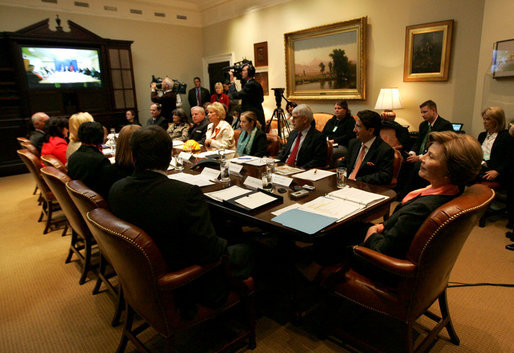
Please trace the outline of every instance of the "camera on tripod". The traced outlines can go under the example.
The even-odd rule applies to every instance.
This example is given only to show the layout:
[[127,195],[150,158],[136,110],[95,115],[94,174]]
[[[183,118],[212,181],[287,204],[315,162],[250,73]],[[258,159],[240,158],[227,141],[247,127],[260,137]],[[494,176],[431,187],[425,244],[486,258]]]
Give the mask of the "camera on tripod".
[[244,59],[238,62],[234,63],[234,65],[226,67],[225,67],[221,70],[226,71],[224,75],[225,76],[225,80],[230,80],[230,76],[228,72],[228,71],[233,70],[234,77],[235,77],[239,80],[243,79],[242,78],[242,70],[245,65],[253,65],[251,60],[247,60],[245,57]]
[[[281,109],[281,102],[285,89],[286,88],[272,88],[272,89],[274,92],[275,97],[276,105],[278,109]],[[284,98],[285,100],[285,97]],[[286,100],[287,102],[287,99]]]
[[[187,89],[187,84],[183,83],[176,79],[171,79],[174,83],[173,87],[171,88],[173,93],[178,94],[178,93],[185,94]],[[155,75],[152,75],[152,78],[151,83],[157,83],[156,88],[157,90],[162,91],[162,85],[163,79],[160,77],[155,77]]]

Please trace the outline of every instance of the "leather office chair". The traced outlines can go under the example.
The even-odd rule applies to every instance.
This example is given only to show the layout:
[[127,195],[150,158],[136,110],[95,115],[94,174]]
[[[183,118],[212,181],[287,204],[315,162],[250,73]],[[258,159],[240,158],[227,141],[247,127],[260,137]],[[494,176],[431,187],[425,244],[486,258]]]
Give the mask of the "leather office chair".
[[267,156],[271,157],[275,157],[278,155],[279,151],[281,145],[279,136],[274,134],[266,133],[267,141]]
[[[81,180],[71,180],[66,183],[66,188],[69,195],[74,204],[80,213],[84,221],[87,222],[87,213],[92,210],[98,208],[103,208],[108,209],[107,203],[102,196],[86,186]],[[98,294],[102,283],[104,283],[113,296],[117,299],[115,305],[115,313],[111,325],[115,326],[119,323],[124,304],[121,289],[121,285],[118,289],[113,285],[109,279],[117,275],[115,272],[107,273],[107,266],[110,262],[106,255],[100,251],[100,262],[97,274],[97,279],[93,291],[93,295]]]
[[334,168],[334,165],[332,163],[332,158],[333,152],[334,146],[333,148],[333,143],[327,140],[327,160],[326,164],[325,169],[329,169]]
[[[29,139],[25,137],[17,137],[17,140],[20,145],[21,148],[26,148],[21,144],[24,143],[31,143]],[[36,183],[33,193],[33,195],[35,195],[38,189],[38,185]]]
[[82,265],[81,275],[79,280],[79,284],[84,284],[87,277],[88,272],[93,269],[91,262],[92,248],[94,241],[87,225],[69,195],[66,189],[66,183],[70,181],[70,177],[53,167],[43,167],[41,173],[43,178],[55,196],[68,222],[72,229],[72,236],[68,254],[64,263],[70,263],[73,254],[76,254]]
[[[396,280],[385,283],[380,278],[370,277],[368,272],[364,273],[352,265],[346,272],[342,271],[334,275],[335,266],[324,271],[323,276],[325,285],[331,287],[332,298],[345,298],[369,310],[399,321],[406,332],[404,344],[407,352],[423,352],[429,347],[443,328],[447,329],[452,343],[458,345],[460,341],[453,327],[448,308],[446,290],[451,271],[465,241],[478,220],[494,197],[494,191],[482,185],[477,184],[470,187],[461,195],[435,210],[425,221],[415,235],[405,259],[394,258],[362,246],[354,246],[353,255],[375,267],[390,274]],[[414,351],[413,345],[413,325],[422,314],[438,323]],[[366,341],[339,331],[347,339],[366,349],[377,349],[369,346],[369,332]],[[439,302],[442,318],[427,310],[437,299]]]
[[393,170],[393,176],[391,180],[391,182],[388,187],[391,188],[397,187],[396,186],[398,182],[398,178],[401,168],[403,162],[403,158],[401,153],[400,151],[395,149],[394,151]]
[[29,141],[27,142],[21,142],[20,144],[23,148],[28,150],[29,151],[37,157],[39,158],[40,157],[40,153],[34,145]]
[[234,136],[235,146],[237,146],[238,140],[242,131],[241,129],[237,129],[233,130],[234,132]]
[[[206,273],[213,268],[220,265],[221,261],[205,266],[194,265],[175,272],[170,272],[162,255],[154,242],[143,230],[116,217],[106,209],[97,208],[87,213],[88,222],[102,252],[109,256],[121,282],[126,304],[126,310],[125,323],[120,344],[116,352],[123,353],[129,338],[141,352],[149,352],[136,335],[150,325],[166,339],[166,351],[172,351],[174,331],[192,326],[215,316],[222,311],[232,307],[239,303],[243,304],[248,322],[249,329],[241,333],[232,343],[239,339],[249,338],[249,348],[253,349],[255,345],[254,323],[252,298],[253,292],[253,280],[250,278],[241,285],[239,293],[231,291],[223,308],[214,310],[197,304],[197,313],[195,317],[187,321],[181,318],[175,300],[175,291]],[[133,314],[136,313],[147,322],[132,330]]]
[[58,159],[53,155],[51,154],[41,155],[41,159],[45,164],[45,166],[51,166],[55,168],[65,174],[67,174],[67,169],[65,165]]
[[[63,218],[55,217],[54,212],[60,210],[60,207],[54,195],[42,178],[40,170],[41,168],[41,162],[38,157],[26,149],[17,150],[17,153],[25,164],[32,176],[33,176],[40,191],[40,197],[42,209],[38,222],[42,222],[43,216],[46,216],[46,225],[43,234],[47,234],[51,227],[62,222]],[[65,226],[64,233],[66,230]]]
[[313,115],[315,122],[315,127],[318,131],[322,132],[326,124],[334,115],[335,114],[329,113],[317,112],[319,113],[313,113]]

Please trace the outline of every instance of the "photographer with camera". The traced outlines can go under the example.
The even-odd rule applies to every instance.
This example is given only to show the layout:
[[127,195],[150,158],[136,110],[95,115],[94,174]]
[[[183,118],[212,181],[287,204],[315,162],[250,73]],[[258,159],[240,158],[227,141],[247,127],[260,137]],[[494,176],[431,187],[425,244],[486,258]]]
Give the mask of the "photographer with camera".
[[[229,96],[234,99],[242,99],[241,108],[241,112],[249,111],[253,111],[257,116],[258,121],[260,122],[261,126],[265,126],[265,121],[264,112],[262,107],[263,97],[263,90],[261,84],[255,80],[255,68],[250,61],[245,61],[241,69],[241,65],[235,65],[231,67],[235,71],[229,71],[231,84],[229,90]],[[242,89],[240,91],[236,91],[235,85],[234,81],[235,81],[234,75],[241,80]],[[238,71],[240,68],[240,77]]]
[[162,109],[161,115],[165,118],[168,123],[172,123],[172,113],[176,108],[176,95],[173,91],[174,82],[168,77],[163,79],[161,84],[157,83],[158,79],[154,79],[151,85],[151,100],[153,103],[157,103],[161,105]]

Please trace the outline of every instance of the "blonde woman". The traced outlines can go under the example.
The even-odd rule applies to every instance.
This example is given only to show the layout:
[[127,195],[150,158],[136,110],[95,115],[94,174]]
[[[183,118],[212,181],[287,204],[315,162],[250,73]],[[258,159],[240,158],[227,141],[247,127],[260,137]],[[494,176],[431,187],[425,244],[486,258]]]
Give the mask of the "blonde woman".
[[228,95],[224,93],[223,86],[221,82],[217,82],[215,85],[215,91],[216,93],[211,95],[210,101],[211,103],[218,102],[222,103],[223,104],[227,107],[227,111],[229,108],[229,99]]
[[211,123],[208,125],[206,133],[205,146],[214,149],[233,149],[235,144],[234,136],[234,132],[230,124],[224,121],[226,114],[224,106],[220,102],[215,102],[207,106],[208,116]]
[[66,158],[68,159],[70,155],[76,151],[81,145],[81,143],[78,137],[78,130],[80,125],[85,122],[90,122],[94,121],[93,117],[89,113],[85,112],[81,112],[74,114],[70,117],[69,122],[69,141],[68,146],[66,152]]

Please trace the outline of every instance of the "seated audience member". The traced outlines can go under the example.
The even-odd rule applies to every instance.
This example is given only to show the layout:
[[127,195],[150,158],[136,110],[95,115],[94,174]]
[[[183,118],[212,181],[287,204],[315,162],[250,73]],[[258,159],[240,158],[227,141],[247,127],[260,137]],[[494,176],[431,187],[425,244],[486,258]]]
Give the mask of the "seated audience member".
[[266,156],[267,148],[267,139],[266,134],[262,130],[260,124],[257,120],[257,116],[254,112],[248,111],[241,114],[241,133],[238,140],[236,151],[239,155],[248,155],[260,157]]
[[210,99],[210,103],[218,102],[224,104],[229,110],[230,106],[229,101],[229,96],[223,92],[223,86],[221,82],[217,82],[215,85],[215,92],[217,93],[212,94]]
[[189,139],[189,130],[190,126],[189,125],[187,116],[184,110],[179,108],[172,111],[172,117],[173,121],[168,128],[167,132],[172,140],[179,140],[184,142]]
[[492,181],[502,183],[505,181],[505,173],[508,166],[512,151],[514,147],[512,143],[512,138],[509,133],[505,128],[505,113],[501,107],[488,107],[482,113],[483,123],[485,131],[480,133],[477,140],[481,143],[483,154],[482,170],[479,176],[479,180],[484,181]]
[[135,124],[141,126],[141,125],[137,120],[135,111],[132,109],[128,109],[130,110],[127,110],[125,115],[126,121],[126,122],[123,126]]
[[417,231],[424,221],[435,209],[456,197],[464,190],[464,186],[473,182],[480,171],[480,166],[482,155],[479,143],[472,136],[446,131],[448,132],[434,132],[429,135],[428,152],[420,157],[421,167],[419,171],[420,176],[429,182],[429,186],[411,192],[403,199],[389,219],[383,223],[378,224],[364,223],[356,223],[345,230],[346,237],[335,237],[322,242],[316,246],[315,256],[318,263],[327,264],[344,260],[346,245],[359,244],[384,254],[398,258],[404,258]]
[[151,101],[154,103],[160,104],[161,110],[161,114],[166,120],[166,122],[171,122],[172,115],[172,111],[176,109],[177,98],[175,93],[173,91],[174,82],[168,76],[162,80],[162,91],[158,92],[157,89],[157,83],[152,81],[151,86]]
[[40,153],[45,135],[44,128],[45,124],[49,118],[47,114],[43,112],[37,112],[31,116],[31,121],[33,125],[34,129],[31,133],[29,137],[30,141],[36,148]]
[[232,120],[232,126],[233,130],[240,129],[240,123],[241,109],[240,105],[233,107],[229,113],[230,116],[231,114]]
[[[108,199],[109,207],[115,215],[145,230],[152,238],[161,252],[171,271],[176,271],[195,264],[201,265],[216,261],[227,252],[233,275],[239,278],[248,277],[249,267],[245,263],[249,259],[245,255],[243,246],[234,245],[227,248],[227,241],[217,236],[211,222],[208,206],[199,187],[170,179],[165,175],[171,159],[172,141],[166,133],[157,127],[151,126],[135,131],[130,141],[135,167],[134,174],[118,181],[111,188]],[[197,290],[185,290],[183,301],[195,302],[212,307],[217,307],[224,302],[228,291],[227,286],[217,268],[199,281]],[[181,309],[189,303],[182,302]],[[234,263],[235,259],[242,262]]]
[[347,155],[349,141],[355,137],[354,127],[355,125],[355,120],[351,114],[346,100],[341,100],[334,104],[334,116],[329,120],[327,122],[322,132],[326,139],[333,144],[338,144],[334,146],[332,159],[334,161],[341,157],[343,157]]
[[221,103],[215,102],[208,106],[208,114],[210,122],[207,128],[204,145],[213,149],[232,149],[235,143],[233,130],[229,123],[224,121],[225,117],[225,109]]
[[90,122],[94,121],[93,117],[89,113],[85,112],[81,112],[72,115],[69,120],[69,142],[66,153],[66,157],[68,160],[72,153],[73,153],[80,147],[81,143],[78,137],[78,130],[80,125],[85,122]]
[[151,116],[147,121],[145,126],[157,125],[164,129],[166,131],[168,127],[168,124],[166,118],[161,115],[161,108],[159,104],[151,104],[150,109],[150,114]]
[[107,196],[107,191],[102,178],[103,173],[103,169],[110,165],[110,161],[102,152],[102,143],[104,136],[103,126],[98,122],[86,122],[81,124],[78,130],[78,138],[82,143],[78,150],[70,156],[68,163],[68,174],[71,179],[83,181],[88,187],[104,196]]
[[393,175],[394,150],[379,137],[381,121],[379,113],[369,110],[364,110],[357,113],[358,118],[354,128],[357,138],[350,141],[348,154],[341,164],[346,167],[349,179],[355,180],[378,185],[386,185],[390,183]]
[[41,151],[41,155],[52,154],[64,164],[66,164],[66,152],[68,144],[66,140],[68,133],[68,120],[63,117],[51,117],[45,125],[45,135],[44,140]]
[[205,111],[203,107],[199,106],[195,106],[191,108],[191,113],[193,124],[189,130],[189,138],[194,140],[198,142],[202,142],[205,138],[206,131],[208,126],[210,122],[205,116]]
[[327,163],[327,145],[326,140],[321,133],[315,129],[313,114],[311,108],[305,104],[301,104],[292,110],[293,118],[293,123],[294,129],[290,134],[284,147],[277,158],[288,165],[307,169],[319,167],[324,167]]

